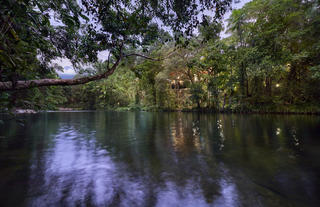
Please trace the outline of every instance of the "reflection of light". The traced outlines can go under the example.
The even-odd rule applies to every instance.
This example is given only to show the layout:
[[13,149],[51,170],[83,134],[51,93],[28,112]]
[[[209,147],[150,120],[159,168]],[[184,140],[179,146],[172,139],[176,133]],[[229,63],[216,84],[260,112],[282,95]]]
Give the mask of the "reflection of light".
[[279,128],[277,128],[276,131],[276,135],[279,135],[281,133],[281,129]]
[[235,122],[236,121],[232,120],[232,125],[233,129],[235,126]]
[[297,146],[299,145],[299,139],[295,136],[297,135],[292,136],[294,137],[294,145]]
[[[74,129],[74,127],[61,127],[53,138],[55,143],[51,146],[50,150],[44,152],[41,156],[41,162],[37,159],[32,160],[31,170],[29,181],[33,186],[29,189],[32,193],[37,192],[37,195],[28,201],[28,206],[50,206],[61,200],[65,206],[72,206],[75,202],[84,203],[87,201],[86,197],[90,195],[93,199],[92,201],[98,206],[104,206],[117,195],[117,189],[120,189],[129,196],[137,196],[139,192],[135,189],[139,189],[139,183],[132,181],[126,173],[118,169],[115,162],[111,158],[105,149],[101,149],[96,145],[96,141],[92,140],[88,142],[87,138],[91,138],[89,134],[83,134]],[[135,186],[134,189],[128,189],[127,186]],[[42,189],[49,189],[43,193]],[[123,198],[123,200],[128,200],[128,198]],[[114,180],[118,181],[115,184]],[[126,188],[121,187],[126,185]]]
[[202,151],[201,150],[201,145],[200,136],[197,136],[196,138],[195,136],[194,145],[198,152]]
[[177,182],[169,181],[165,181],[164,185],[162,185],[158,187],[157,188],[158,193],[157,193],[155,198],[156,198],[154,205],[155,206],[159,207],[160,206],[209,206],[207,202],[206,204],[206,199],[203,194],[202,189],[200,188],[198,183],[191,179],[186,182],[185,186],[180,186]]
[[300,143],[299,142],[299,140],[296,135],[296,130],[294,129],[292,129],[292,134],[295,147],[296,145],[297,147]]
[[220,196],[214,201],[214,205],[212,206],[238,206],[238,191],[235,184],[232,182],[228,181],[224,179],[221,179],[219,183],[221,187],[221,196]]
[[182,119],[180,118],[177,123],[171,129],[171,134],[173,145],[176,151],[183,151],[186,145],[185,141],[185,137],[183,132],[182,123]]
[[224,142],[225,140],[223,132],[222,121],[220,120],[218,120],[217,123],[218,128],[220,131],[219,135],[220,133],[220,143],[221,141],[219,148],[220,152],[222,150],[224,146]]
[[279,86],[280,88],[280,84],[276,84],[277,89]]
[[194,140],[194,145],[198,152],[200,152],[202,148],[201,144],[202,142],[200,136],[200,130],[199,123],[200,122],[196,121],[192,123],[192,128]]
[[217,123],[219,129],[223,128],[222,127],[222,125],[221,120],[218,120]]

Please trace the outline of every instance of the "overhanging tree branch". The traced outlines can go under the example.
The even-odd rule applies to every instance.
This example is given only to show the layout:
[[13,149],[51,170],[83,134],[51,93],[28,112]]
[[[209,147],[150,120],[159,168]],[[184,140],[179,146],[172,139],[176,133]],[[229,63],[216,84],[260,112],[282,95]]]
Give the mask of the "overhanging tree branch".
[[115,70],[118,66],[122,59],[122,55],[120,55],[117,59],[117,60],[111,68],[105,72],[94,76],[84,77],[73,79],[44,79],[34,80],[18,81],[14,83],[11,81],[4,82],[0,82],[0,91],[9,91],[27,89],[38,87],[49,86],[60,86],[75,85],[84,84],[89,82],[106,78],[111,75],[112,75]]
[[12,81],[0,82],[0,91],[10,91],[28,89],[37,87],[52,86],[60,86],[77,85],[84,84],[89,82],[106,78],[111,75],[112,75],[115,70],[118,66],[121,61],[124,57],[135,56],[143,57],[144,58],[155,61],[160,61],[165,59],[175,52],[175,50],[170,53],[167,57],[159,59],[152,58],[141,54],[134,53],[126,55],[125,56],[122,52],[123,42],[119,48],[120,54],[113,66],[109,69],[109,61],[110,57],[109,55],[108,60],[107,71],[101,74],[96,75],[92,76],[84,77],[73,79],[46,79],[32,80],[18,81],[14,82]]
[[157,61],[161,61],[165,59],[167,58],[165,58],[157,59],[153,58],[140,54],[134,53],[130,53],[132,54],[125,55],[125,57],[136,56],[142,57],[149,60]]
[[176,50],[175,48],[173,51],[169,53],[166,57],[162,58],[157,58],[159,59],[153,58],[151,58],[151,57],[136,53],[132,53],[130,54],[124,55],[124,57],[137,56],[150,60],[157,61],[161,61],[166,59],[170,57]]

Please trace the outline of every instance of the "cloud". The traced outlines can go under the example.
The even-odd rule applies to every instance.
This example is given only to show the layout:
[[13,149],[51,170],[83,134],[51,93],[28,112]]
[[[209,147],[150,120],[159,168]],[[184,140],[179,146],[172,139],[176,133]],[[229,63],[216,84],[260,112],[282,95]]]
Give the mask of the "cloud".
[[65,66],[64,69],[64,71],[60,73],[63,74],[70,74],[75,75],[76,74],[73,67],[71,66]]
[[98,59],[103,62],[104,60],[105,62],[108,58],[109,52],[106,50],[98,52]]
[[55,63],[63,67],[64,69],[64,71],[63,72],[59,71],[58,70],[58,74],[70,74],[75,75],[76,73],[73,68],[72,64],[69,59],[65,58],[60,58],[53,60],[52,63]]

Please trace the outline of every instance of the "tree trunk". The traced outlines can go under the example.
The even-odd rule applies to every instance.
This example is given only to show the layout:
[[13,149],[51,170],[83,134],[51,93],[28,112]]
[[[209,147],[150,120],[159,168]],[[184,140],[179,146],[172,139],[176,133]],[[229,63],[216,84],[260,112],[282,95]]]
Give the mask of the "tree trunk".
[[155,85],[153,83],[152,89],[152,93],[153,99],[152,102],[153,100],[153,105],[156,106],[157,104],[157,95]]
[[247,78],[246,81],[246,96],[249,97],[250,96],[249,89],[249,82]]
[[137,89],[135,96],[135,105],[139,105],[140,103],[140,98],[138,90]]
[[240,69],[240,88],[242,97],[246,96],[245,95],[246,86],[245,81],[245,71],[243,62],[241,62]]
[[224,111],[226,99],[227,94],[225,92],[224,97],[223,104],[222,111]]
[[16,107],[17,94],[16,90],[15,92],[11,93],[9,100],[9,107],[12,109],[10,109],[13,113],[15,111]]
[[9,91],[26,89],[38,87],[49,86],[60,86],[73,85],[77,85],[84,84],[89,82],[106,78],[111,75],[112,75],[115,70],[119,64],[121,60],[121,56],[109,70],[102,74],[94,75],[96,76],[85,77],[74,79],[46,79],[32,80],[18,81],[14,83],[11,81],[4,82],[0,82],[0,91]]

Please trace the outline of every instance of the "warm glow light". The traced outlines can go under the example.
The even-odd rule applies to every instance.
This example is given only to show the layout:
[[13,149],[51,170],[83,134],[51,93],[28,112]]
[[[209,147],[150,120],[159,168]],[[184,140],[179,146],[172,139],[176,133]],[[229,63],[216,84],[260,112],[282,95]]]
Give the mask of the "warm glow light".
[[280,88],[280,84],[276,84],[277,89],[279,86]]

